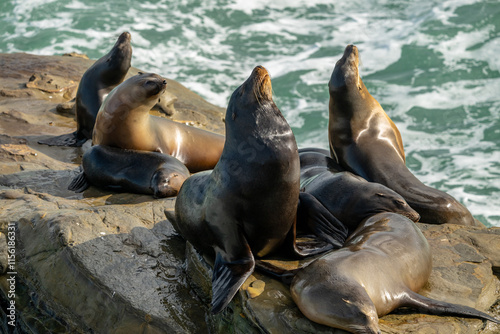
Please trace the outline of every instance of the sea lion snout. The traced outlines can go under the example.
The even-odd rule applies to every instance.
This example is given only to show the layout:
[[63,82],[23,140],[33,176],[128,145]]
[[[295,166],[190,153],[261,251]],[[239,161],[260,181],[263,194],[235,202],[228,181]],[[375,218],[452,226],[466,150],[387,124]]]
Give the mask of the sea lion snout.
[[180,189],[186,178],[185,176],[175,172],[170,174],[166,175],[164,171],[160,170],[154,175],[151,181],[155,199],[156,198],[160,198],[176,196]]
[[260,101],[268,101],[272,100],[272,86],[270,76],[267,70],[263,66],[259,65],[254,68],[251,74],[248,78],[233,94],[234,95],[245,96],[245,103],[252,105],[255,100]]
[[254,85],[254,91],[257,91],[259,93],[258,96],[260,99],[271,100],[272,98],[272,88],[270,76],[267,70],[262,66],[260,65],[255,67],[251,77],[253,77]]
[[400,209],[401,210],[401,214],[414,222],[418,222],[420,220],[420,216],[419,213],[412,208],[410,206],[405,200],[397,199],[395,200],[394,200],[396,207]]
[[150,96],[157,95],[164,91],[166,89],[167,81],[163,78],[157,75],[150,75],[150,76],[143,84],[143,85],[147,90]]
[[130,42],[131,40],[131,34],[128,32],[126,31],[124,32],[119,36],[118,41],[120,43],[126,42]]

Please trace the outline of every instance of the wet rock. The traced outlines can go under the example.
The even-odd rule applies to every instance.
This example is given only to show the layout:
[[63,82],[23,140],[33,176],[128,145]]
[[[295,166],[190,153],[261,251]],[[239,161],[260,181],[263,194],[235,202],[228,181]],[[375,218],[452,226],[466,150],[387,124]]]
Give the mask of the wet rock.
[[[173,200],[146,201],[140,204],[95,206],[31,191],[9,190],[0,192],[0,204],[4,209],[0,219],[2,231],[10,224],[16,224],[16,260],[17,280],[29,290],[32,303],[39,299],[59,318],[64,320],[64,326],[68,331],[79,330],[86,331],[137,333],[145,330],[152,333],[162,333],[207,332],[203,327],[206,308],[190,290],[183,274],[184,257],[162,258],[162,244],[177,235],[163,213],[172,207]],[[175,245],[184,247],[182,242]],[[2,276],[0,280],[5,280],[7,276]]]

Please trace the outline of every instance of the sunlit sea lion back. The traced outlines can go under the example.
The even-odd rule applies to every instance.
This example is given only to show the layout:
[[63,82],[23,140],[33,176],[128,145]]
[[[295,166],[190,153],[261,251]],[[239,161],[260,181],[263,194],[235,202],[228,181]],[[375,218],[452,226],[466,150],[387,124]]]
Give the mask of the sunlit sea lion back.
[[420,214],[422,222],[439,224],[450,223],[465,225],[477,225],[469,211],[449,194],[427,186],[418,180],[408,169],[405,164],[405,156],[401,136],[398,130],[377,101],[369,93],[359,75],[358,67],[359,63],[358,50],[355,46],[349,44],[346,48],[343,56],[336,64],[329,83],[330,100],[329,111],[329,141],[332,155],[342,167],[372,182],[378,182],[390,188],[398,193]]

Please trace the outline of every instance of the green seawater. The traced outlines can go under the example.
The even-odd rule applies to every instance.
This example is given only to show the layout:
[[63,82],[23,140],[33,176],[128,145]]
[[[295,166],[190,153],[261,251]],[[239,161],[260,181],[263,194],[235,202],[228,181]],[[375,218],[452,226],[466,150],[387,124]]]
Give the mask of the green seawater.
[[62,54],[68,52],[81,52],[96,60],[108,51],[123,30],[132,33],[133,66],[175,79],[216,105],[225,106],[232,91],[242,83],[256,65],[264,65],[271,72],[275,101],[293,128],[299,147],[313,146],[327,148],[328,98],[327,84],[335,63],[341,56],[346,44],[358,45],[361,57],[360,73],[369,91],[381,104],[400,130],[404,142],[408,167],[424,183],[449,193],[468,207],[474,216],[486,224],[500,226],[500,56],[500,2],[459,0],[340,1],[314,0],[242,1],[176,1],[170,0],[150,1],[114,0],[110,1],[2,0],[0,4],[0,52],[26,52],[38,54]]

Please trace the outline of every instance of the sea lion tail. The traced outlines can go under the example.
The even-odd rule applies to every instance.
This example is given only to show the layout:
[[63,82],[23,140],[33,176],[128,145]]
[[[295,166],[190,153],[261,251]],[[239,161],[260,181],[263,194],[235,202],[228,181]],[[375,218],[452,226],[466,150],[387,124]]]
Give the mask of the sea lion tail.
[[483,312],[467,306],[449,303],[428,298],[411,291],[409,291],[406,298],[403,306],[406,306],[414,308],[430,314],[441,315],[457,315],[467,317],[480,318],[491,321],[500,325],[500,320],[493,317]]
[[68,190],[74,191],[78,193],[80,193],[89,188],[90,184],[83,171],[76,176],[68,186]]
[[65,134],[54,137],[51,137],[44,139],[39,140],[38,143],[50,146],[60,146],[77,147],[81,147],[87,140],[86,138],[80,139],[77,136],[77,132],[72,132],[74,133]]

